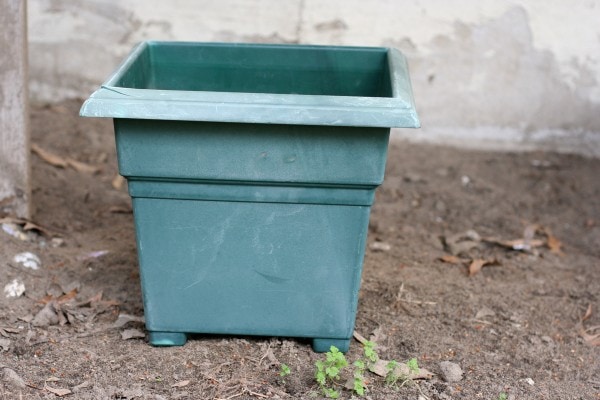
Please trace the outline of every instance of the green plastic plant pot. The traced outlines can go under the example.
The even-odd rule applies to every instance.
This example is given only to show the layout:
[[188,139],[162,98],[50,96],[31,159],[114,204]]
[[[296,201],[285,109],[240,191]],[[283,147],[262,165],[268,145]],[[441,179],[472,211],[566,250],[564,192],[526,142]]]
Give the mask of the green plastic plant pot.
[[314,351],[327,351],[332,344],[347,352],[354,327],[370,209],[377,186],[383,181],[390,127],[419,127],[404,57],[396,50],[383,48],[161,42],[146,42],[137,46],[112,76],[82,105],[81,116],[114,118],[119,171],[127,180],[133,206],[147,330],[152,345],[183,345],[189,333],[299,337],[312,338]]

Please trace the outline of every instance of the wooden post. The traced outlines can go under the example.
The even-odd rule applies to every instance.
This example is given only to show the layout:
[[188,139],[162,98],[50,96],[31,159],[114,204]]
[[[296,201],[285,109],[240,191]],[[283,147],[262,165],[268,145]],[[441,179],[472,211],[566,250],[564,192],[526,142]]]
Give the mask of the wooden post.
[[29,117],[27,79],[27,33],[26,0],[0,0],[0,180],[0,215],[9,214],[26,218],[30,217],[30,154]]

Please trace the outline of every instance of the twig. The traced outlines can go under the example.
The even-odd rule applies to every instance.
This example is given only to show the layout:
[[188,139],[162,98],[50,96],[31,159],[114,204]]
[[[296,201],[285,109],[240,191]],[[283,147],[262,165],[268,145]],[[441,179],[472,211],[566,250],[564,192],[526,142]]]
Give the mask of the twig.
[[262,362],[267,356],[270,349],[271,343],[270,344],[269,342],[268,347],[265,353],[258,361],[257,366],[260,366]]
[[243,388],[251,395],[257,396],[263,398],[269,398],[267,397],[269,396],[265,395],[258,393],[252,391],[246,388]]
[[424,305],[437,305],[437,302],[425,301],[411,300],[398,298],[397,301],[409,303],[413,304]]
[[422,390],[417,382],[415,382],[415,386],[416,386],[419,392],[426,400],[430,400],[430,398],[424,394]]
[[36,274],[30,271],[25,267],[24,268],[20,268],[11,264],[12,263],[6,263],[8,266],[14,269],[20,271],[18,272],[23,272],[29,275],[40,278],[41,277],[43,277],[43,275]]

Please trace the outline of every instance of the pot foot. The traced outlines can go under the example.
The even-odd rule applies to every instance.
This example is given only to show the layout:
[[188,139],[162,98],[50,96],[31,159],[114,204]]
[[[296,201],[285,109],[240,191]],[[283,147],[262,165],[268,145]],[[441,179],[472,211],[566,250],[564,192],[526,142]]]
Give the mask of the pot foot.
[[312,343],[312,347],[314,351],[319,353],[328,352],[331,346],[334,346],[340,350],[341,352],[346,353],[349,349],[350,343],[350,339],[343,339],[321,338],[314,338]]
[[173,332],[151,331],[149,334],[149,341],[151,345],[156,346],[182,346],[186,343],[187,339],[187,335],[185,333]]

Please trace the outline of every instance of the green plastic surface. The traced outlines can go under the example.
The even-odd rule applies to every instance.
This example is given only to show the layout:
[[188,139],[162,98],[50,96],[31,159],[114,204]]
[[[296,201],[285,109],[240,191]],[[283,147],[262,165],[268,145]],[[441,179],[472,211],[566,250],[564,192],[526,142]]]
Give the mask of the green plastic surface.
[[119,170],[127,179],[133,203],[147,329],[153,346],[184,345],[188,333],[259,335],[313,338],[314,351],[327,351],[332,344],[344,351],[348,349],[354,326],[370,209],[376,188],[383,180],[390,126],[417,127],[418,123],[412,99],[405,61],[397,50],[378,48],[149,42],[139,45],[112,76],[82,107],[82,116],[114,117]]
[[84,104],[80,113],[84,116],[147,119],[314,125],[393,127],[419,127],[419,122],[414,106],[406,62],[401,53],[390,48],[198,43],[166,42],[144,42],[137,47],[111,77]]

